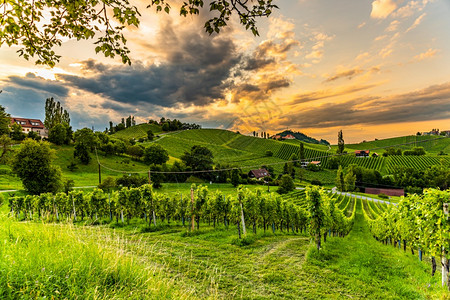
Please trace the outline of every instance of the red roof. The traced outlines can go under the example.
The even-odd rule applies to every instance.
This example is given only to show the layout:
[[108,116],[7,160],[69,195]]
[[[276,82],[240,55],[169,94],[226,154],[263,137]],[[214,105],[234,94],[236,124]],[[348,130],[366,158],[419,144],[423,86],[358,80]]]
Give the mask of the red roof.
[[283,138],[286,139],[295,139],[295,136],[294,136],[290,134],[287,135]]
[[28,128],[45,129],[45,127],[43,123],[38,119],[31,119],[23,118],[11,117],[11,125],[13,125],[15,123],[19,124],[23,127],[21,128]]
[[355,153],[358,154],[369,154],[370,152],[370,150],[356,150]]
[[251,170],[249,173],[250,176],[250,174],[254,175],[254,177],[258,179],[266,176],[270,176],[269,172],[265,169],[259,169],[255,170]]

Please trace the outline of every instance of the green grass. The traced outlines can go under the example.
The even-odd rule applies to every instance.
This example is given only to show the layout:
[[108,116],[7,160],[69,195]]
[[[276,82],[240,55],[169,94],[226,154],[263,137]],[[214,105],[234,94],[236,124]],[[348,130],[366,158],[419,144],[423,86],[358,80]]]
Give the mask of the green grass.
[[317,270],[316,280],[326,280],[329,284],[328,290],[341,292],[341,297],[346,297],[365,299],[425,299],[448,298],[450,295],[441,288],[439,274],[431,278],[431,266],[424,262],[419,262],[417,257],[391,246],[383,245],[375,240],[370,234],[368,227],[361,210],[361,201],[358,201],[355,222],[352,232],[346,237],[342,239],[334,238],[329,240],[319,254],[315,248],[311,247],[308,253],[306,267]]
[[236,242],[237,233],[233,225],[226,229],[222,224],[216,228],[202,224],[201,229],[192,234],[180,225],[162,226],[156,231],[140,230],[133,224],[112,229],[105,226],[75,226],[68,224],[45,224],[37,222],[17,222],[6,217],[3,212],[0,219],[0,298],[55,298],[138,299],[312,299],[328,298],[387,299],[423,299],[450,296],[439,285],[439,277],[430,277],[430,267],[416,257],[390,246],[383,245],[371,237],[361,211],[361,204],[358,200],[354,230],[345,238],[329,237],[319,253],[304,234],[259,231],[256,235],[250,232],[246,238],[247,245],[238,246]]

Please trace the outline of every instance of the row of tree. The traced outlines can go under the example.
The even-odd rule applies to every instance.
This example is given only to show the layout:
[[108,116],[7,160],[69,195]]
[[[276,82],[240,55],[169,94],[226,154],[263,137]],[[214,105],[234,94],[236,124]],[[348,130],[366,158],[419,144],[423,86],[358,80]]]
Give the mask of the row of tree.
[[370,229],[374,237],[378,240],[386,244],[393,244],[394,246],[403,244],[404,252],[408,244],[413,254],[415,249],[419,250],[419,257],[422,258],[423,253],[427,252],[432,258],[432,275],[436,270],[436,257],[441,257],[445,272],[444,276],[448,277],[450,249],[450,224],[448,210],[450,195],[450,190],[426,189],[422,195],[413,194],[401,199],[397,206],[389,205],[384,212],[377,214],[372,210],[368,209],[364,210],[365,215],[368,220]]
[[95,189],[91,192],[73,191],[66,193],[44,193],[40,195],[15,196],[9,198],[10,212],[18,218],[30,219],[37,218],[45,220],[63,220],[74,221],[87,219],[94,221],[101,219],[107,219],[118,222],[129,222],[133,218],[145,220],[150,226],[177,221],[185,227],[188,223],[191,230],[199,229],[202,222],[215,226],[222,222],[226,227],[232,224],[236,226],[239,237],[246,234],[246,223],[255,234],[259,228],[264,230],[302,232],[308,229],[320,248],[321,236],[326,241],[327,234],[332,234],[338,236],[344,236],[351,230],[354,216],[347,218],[342,211],[337,208],[333,199],[329,194],[315,187],[308,188],[306,195],[308,204],[307,209],[302,208],[274,193],[264,193],[260,188],[254,191],[239,187],[235,196],[226,196],[220,191],[210,192],[206,186],[192,184],[191,194],[187,196],[180,193],[171,195],[154,191],[150,185],[145,185],[138,188],[124,188],[111,193],[106,193],[100,189]]

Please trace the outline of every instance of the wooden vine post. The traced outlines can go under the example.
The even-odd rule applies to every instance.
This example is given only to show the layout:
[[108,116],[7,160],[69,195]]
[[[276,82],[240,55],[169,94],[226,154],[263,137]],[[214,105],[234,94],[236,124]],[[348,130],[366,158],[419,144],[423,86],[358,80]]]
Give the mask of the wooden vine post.
[[[446,251],[445,246],[442,246],[441,262],[442,268],[442,286],[448,285],[447,286],[447,287],[450,291],[449,276],[448,271],[449,266],[449,262],[446,256]],[[444,217],[445,218],[447,222],[449,218],[449,203],[443,203],[443,207]]]
[[191,225],[191,230],[194,231],[195,229],[195,217],[194,208],[195,210],[194,201],[194,192],[192,186],[191,189],[191,206],[192,210]]
[[244,237],[246,235],[246,231],[245,220],[244,215],[242,201],[241,196],[238,192],[238,196],[241,212],[241,218],[243,229],[243,233]]

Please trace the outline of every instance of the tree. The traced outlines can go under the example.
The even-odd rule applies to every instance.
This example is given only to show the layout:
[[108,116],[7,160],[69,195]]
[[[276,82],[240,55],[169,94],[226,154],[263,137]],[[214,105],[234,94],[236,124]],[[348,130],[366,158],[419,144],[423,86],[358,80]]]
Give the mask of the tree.
[[45,127],[49,130],[53,128],[55,125],[60,124],[65,124],[69,125],[70,124],[70,120],[69,113],[65,110],[64,110],[59,101],[55,102],[54,98],[48,98],[46,99],[45,110],[45,118],[44,123]]
[[129,146],[126,151],[128,155],[132,156],[133,158],[138,159],[144,155],[144,149],[139,145],[135,145],[133,146]]
[[342,154],[344,151],[345,144],[344,143],[343,134],[341,129],[338,133],[338,147],[337,152],[338,154]]
[[344,185],[345,191],[350,191],[350,192],[355,190],[356,176],[353,172],[350,168],[344,178]]
[[149,141],[152,141],[154,138],[154,132],[153,134],[152,130],[148,130],[147,133],[147,137]]
[[37,141],[40,141],[41,140],[41,136],[35,131],[30,131],[29,133],[28,131],[27,138],[33,139]]
[[149,165],[153,164],[158,165],[164,164],[164,163],[168,161],[169,158],[167,150],[166,150],[160,145],[156,144],[152,144],[144,149],[143,158],[145,163]]
[[0,105],[0,136],[4,135],[5,134],[9,134],[10,130],[9,127],[11,123],[10,115],[7,113],[6,112],[4,107]]
[[81,162],[82,163],[86,165],[90,163],[91,158],[90,156],[88,147],[83,143],[79,142],[80,143],[76,143],[74,147],[74,158],[78,158]]
[[67,132],[66,128],[63,124],[59,123],[50,128],[48,135],[48,140],[53,143],[57,145],[61,145],[65,143],[67,139]]
[[91,129],[87,128],[77,130],[74,134],[75,145],[76,144],[82,143],[90,151],[92,151],[97,147],[99,143],[99,139],[98,138]]
[[20,141],[24,140],[26,136],[24,132],[23,131],[22,127],[20,124],[14,123],[11,128],[12,128],[11,137],[13,140]]
[[2,153],[0,157],[0,162],[3,162],[3,160],[7,152],[11,151],[10,145],[12,144],[12,140],[11,139],[8,135],[4,134],[0,136],[0,144],[2,148]]
[[[74,38],[78,40],[87,40],[97,37],[95,52],[101,52],[107,57],[121,56],[123,63],[131,63],[129,56],[129,50],[125,45],[127,40],[124,34],[126,28],[132,26],[138,27],[141,15],[136,6],[126,0],[100,1],[94,0],[80,1],[61,1],[36,0],[15,2],[16,1],[1,2],[0,7],[2,14],[2,26],[0,30],[0,46],[4,43],[9,46],[19,45],[18,54],[28,60],[32,57],[36,57],[36,64],[41,64],[53,66],[59,61],[60,57],[54,50],[55,46],[60,46],[63,38]],[[269,16],[277,6],[272,4],[272,0],[262,0],[249,4],[244,0],[225,0],[221,1],[209,1],[210,19],[206,21],[204,28],[209,34],[217,33],[230,22],[230,17],[236,14],[241,24],[247,29],[251,30],[254,35],[258,35],[256,21],[258,17]],[[189,15],[198,15],[205,1],[188,1],[181,5],[179,13],[185,17]],[[170,12],[172,5],[176,5],[176,1],[166,0],[150,0],[148,6],[160,11]],[[107,11],[113,12],[113,17]]]
[[203,146],[196,145],[191,148],[190,152],[186,152],[181,156],[181,160],[185,163],[186,166],[191,167],[194,171],[203,170],[207,170],[212,169],[213,159],[213,155],[211,151],[207,148]]
[[337,171],[336,182],[336,184],[337,190],[342,191],[344,191],[345,184],[344,181],[344,175],[342,167],[339,164],[339,167]]
[[281,179],[279,187],[277,191],[280,194],[285,194],[295,189],[295,186],[293,180],[291,176],[287,174],[286,174],[282,176]]
[[304,160],[305,158],[304,149],[304,145],[301,141],[300,144],[299,156],[300,160]]
[[318,188],[313,186],[306,189],[306,198],[308,202],[308,208],[310,216],[310,235],[315,238],[316,245],[318,250],[320,250],[321,244],[321,231],[325,221],[325,215],[323,210],[322,199],[320,192]]
[[237,169],[233,169],[231,175],[231,182],[234,187],[237,187],[240,183],[240,179],[241,179],[239,174],[239,170]]
[[40,142],[29,139],[26,139],[21,145],[14,157],[12,163],[12,168],[22,181],[24,188],[32,194],[38,194],[48,192],[57,192],[62,189],[61,170],[51,164],[54,157],[54,151],[50,150],[50,145],[46,142]]
[[273,156],[273,152],[270,150],[266,150],[265,152],[265,156],[268,157],[272,157]]

